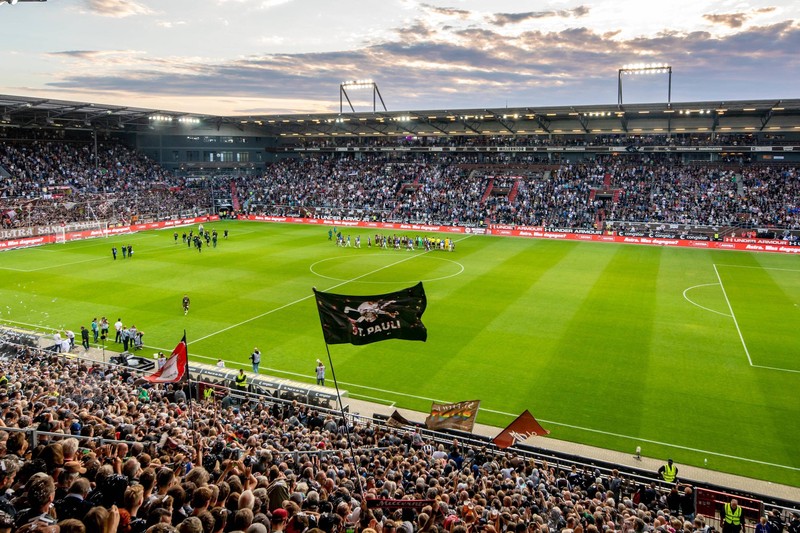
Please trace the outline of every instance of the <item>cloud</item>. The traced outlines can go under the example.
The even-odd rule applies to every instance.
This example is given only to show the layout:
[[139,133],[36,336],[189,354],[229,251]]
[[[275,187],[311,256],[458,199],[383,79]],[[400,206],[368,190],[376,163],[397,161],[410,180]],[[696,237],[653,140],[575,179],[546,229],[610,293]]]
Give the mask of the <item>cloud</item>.
[[156,25],[162,28],[169,29],[173,28],[177,26],[186,25],[186,21],[174,21],[176,22],[168,21],[158,21],[157,20]]
[[565,10],[557,10],[533,12],[515,13],[498,13],[493,15],[490,19],[490,23],[497,26],[505,26],[509,24],[517,24],[528,20],[559,17],[562,18],[578,18],[586,16],[590,11],[589,7],[581,5],[573,9]]
[[746,12],[723,14],[704,14],[703,18],[714,24],[718,24],[726,26],[733,29],[740,28],[751,18],[756,15],[770,13],[775,11],[776,7],[765,7]]
[[63,51],[52,52],[47,55],[57,57],[62,57],[77,60],[95,62],[100,61],[115,62],[117,61],[122,62],[130,60],[133,56],[145,54],[144,52],[132,50],[67,50]]
[[118,18],[122,18],[137,15],[143,15],[152,13],[151,9],[143,5],[132,0],[83,0],[90,12],[97,15]]
[[749,15],[742,13],[736,13],[734,14],[704,14],[703,18],[715,24],[721,24],[733,28],[738,28],[742,27],[749,17]]
[[[621,64],[640,62],[667,62],[674,67],[673,101],[751,98],[786,97],[786,87],[800,80],[763,77],[754,83],[753,72],[799,71],[800,60],[793,51],[800,48],[800,28],[791,21],[748,29],[717,37],[704,31],[689,32],[669,31],[624,40],[616,31],[599,32],[588,28],[569,28],[559,31],[530,30],[511,36],[493,30],[469,27],[447,31],[417,21],[413,27],[399,28],[384,42],[352,50],[319,53],[255,55],[228,62],[212,61],[207,58],[159,58],[127,51],[115,51],[117,55],[103,56],[101,51],[69,50],[51,54],[82,61],[81,68],[55,75],[49,87],[74,92],[158,95],[178,101],[181,97],[211,100],[218,98],[258,100],[269,94],[269,103],[234,107],[265,110],[298,109],[303,99],[318,112],[338,110],[338,84],[344,79],[374,78],[389,109],[449,108],[504,105],[536,105],[609,103],[616,100],[616,72]],[[661,79],[657,88],[643,79],[629,84],[627,94],[634,96],[638,87],[651,87],[645,97],[661,96]],[[371,108],[371,96],[358,94],[353,104],[360,110]],[[114,62],[115,68],[103,69],[104,62]]]
[[471,11],[449,7],[439,7],[428,4],[421,4],[420,7],[426,9],[431,12],[442,15],[450,17],[456,17],[462,19],[467,19],[471,15]]

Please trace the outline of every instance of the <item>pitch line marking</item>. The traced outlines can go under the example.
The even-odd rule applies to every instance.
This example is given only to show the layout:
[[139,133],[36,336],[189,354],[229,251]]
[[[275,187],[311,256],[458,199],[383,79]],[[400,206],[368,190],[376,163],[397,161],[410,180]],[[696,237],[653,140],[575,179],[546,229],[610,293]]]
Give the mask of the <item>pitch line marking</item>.
[[729,308],[730,314],[747,357],[749,364],[752,368],[753,364],[750,354],[734,312],[723,283],[715,263],[713,266],[716,275],[719,281],[719,284],[726,302]]
[[739,265],[719,264],[714,265],[719,266],[737,268],[744,268],[766,270],[772,270],[794,272],[800,272],[800,269],[793,269],[772,267],[768,267],[749,265]]
[[[19,269],[0,266],[0,270],[11,270],[26,273],[32,273],[56,268],[65,267],[86,263],[109,260],[105,254],[101,257],[94,257],[69,263],[60,263],[32,269]],[[147,249],[138,253],[139,256],[148,254],[151,251],[175,247],[172,245],[165,245]],[[53,250],[46,250],[42,249],[42,251],[53,252]],[[94,244],[87,247],[86,248],[99,245]],[[136,243],[137,239],[130,239]],[[114,261],[113,257],[110,261]]]
[[691,300],[687,295],[688,292],[693,289],[708,286],[718,286],[718,283],[707,283],[709,284],[694,285],[696,286],[689,287],[683,291],[683,296],[689,303],[707,311],[726,317],[732,317],[732,315],[723,313],[703,306]]
[[793,272],[800,272],[800,270],[792,269],[784,269],[772,268],[744,265],[734,265],[714,264],[713,266],[726,301],[731,312],[731,317],[733,320],[744,349],[751,367],[792,373],[800,373],[800,370],[774,367],[762,365],[755,365],[752,361],[750,354],[735,316],[730,302],[728,298],[720,276],[716,266],[748,268],[754,268],[762,270],[783,270]]
[[[245,324],[269,315],[273,313],[302,302],[314,297],[314,293],[288,303],[227,327],[193,341],[196,343],[225,332]],[[349,280],[345,280],[326,289],[325,292],[335,289],[339,287],[358,280],[399,264],[424,255],[430,253],[428,250],[419,254],[415,254],[358,276]],[[458,241],[460,241],[473,236],[469,235]]]
[[773,370],[786,372],[795,373],[800,373],[800,370],[794,369],[790,369],[774,367],[759,365],[752,365],[754,369],[755,368],[759,368]]
[[[582,431],[653,444],[725,458],[796,471],[800,471],[800,468],[752,459],[679,445],[662,442],[651,439],[630,436],[612,432],[568,424],[544,419],[540,419],[543,422]],[[446,400],[437,399],[388,390],[364,385],[340,381],[341,385],[355,387],[376,392],[441,403],[450,403]],[[311,378],[309,375],[269,368],[264,369],[277,373]],[[518,415],[491,409],[481,408],[481,411],[515,418]],[[211,360],[216,358],[195,354],[191,354],[192,357],[197,357]],[[225,360],[231,363],[246,368],[250,366],[243,363]],[[148,346],[149,348],[162,351],[167,349]],[[366,397],[349,392],[354,397]]]

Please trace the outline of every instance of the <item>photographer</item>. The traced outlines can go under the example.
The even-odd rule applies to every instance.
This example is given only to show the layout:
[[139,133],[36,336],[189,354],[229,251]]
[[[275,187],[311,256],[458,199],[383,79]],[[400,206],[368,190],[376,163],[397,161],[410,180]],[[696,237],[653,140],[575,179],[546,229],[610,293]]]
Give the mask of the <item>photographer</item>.
[[253,373],[258,374],[259,372],[259,367],[261,360],[261,352],[256,346],[250,356],[250,360],[252,364]]

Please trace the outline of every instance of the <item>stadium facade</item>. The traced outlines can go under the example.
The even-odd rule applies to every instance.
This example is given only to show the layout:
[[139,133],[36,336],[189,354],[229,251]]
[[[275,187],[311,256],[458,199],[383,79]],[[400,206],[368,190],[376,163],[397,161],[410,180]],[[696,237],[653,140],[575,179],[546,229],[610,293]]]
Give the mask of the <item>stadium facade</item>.
[[7,95],[0,97],[0,138],[34,138],[45,135],[92,142],[98,135],[118,138],[166,168],[190,171],[255,171],[277,158],[303,154],[349,152],[437,152],[487,154],[507,153],[510,161],[534,155],[539,161],[569,162],[602,155],[636,152],[675,153],[685,161],[717,161],[733,155],[744,162],[791,163],[800,161],[800,99],[717,102],[685,102],[612,105],[463,109],[305,114],[220,116]]

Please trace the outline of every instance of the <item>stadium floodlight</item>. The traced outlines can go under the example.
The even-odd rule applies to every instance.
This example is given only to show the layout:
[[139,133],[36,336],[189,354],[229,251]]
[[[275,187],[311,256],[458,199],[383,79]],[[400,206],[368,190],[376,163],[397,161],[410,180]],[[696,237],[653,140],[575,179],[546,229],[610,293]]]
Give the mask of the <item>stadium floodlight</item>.
[[625,65],[618,70],[618,106],[621,106],[623,102],[622,83],[622,79],[623,75],[637,75],[668,74],[668,93],[667,104],[671,107],[671,90],[672,66],[665,63],[637,63]]
[[384,111],[388,111],[376,83],[371,79],[362,79],[362,80],[343,81],[339,86],[340,100],[340,115],[343,111],[343,103],[346,98],[352,112],[356,112],[347,92],[348,89],[353,90],[372,90],[373,102],[373,113],[375,113],[377,109],[377,99],[379,99],[383,107]]
[[15,5],[19,2],[45,2],[48,0],[2,0],[1,2],[0,0],[0,4],[5,3],[11,5]]

